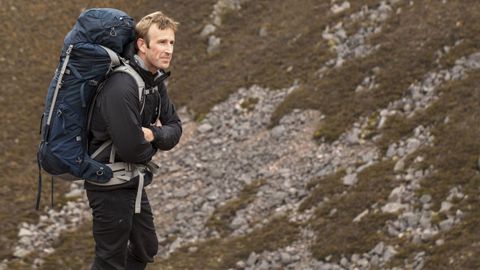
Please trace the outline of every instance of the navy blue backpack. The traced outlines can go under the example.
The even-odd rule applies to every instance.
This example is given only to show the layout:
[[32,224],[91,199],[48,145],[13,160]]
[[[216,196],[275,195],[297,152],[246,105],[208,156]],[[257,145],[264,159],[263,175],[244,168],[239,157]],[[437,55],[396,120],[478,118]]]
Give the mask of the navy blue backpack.
[[38,210],[42,183],[41,168],[53,176],[68,180],[76,180],[83,179],[104,184],[113,176],[112,170],[107,166],[92,159],[88,154],[88,118],[90,105],[102,83],[115,67],[125,64],[125,60],[121,57],[129,44],[131,45],[135,37],[134,20],[123,11],[109,8],[96,8],[87,10],[81,14],[73,28],[65,37],[59,63],[49,87],[45,103],[45,110],[42,116],[41,125],[41,140],[37,156],[39,167],[39,175],[37,201],[36,207]]

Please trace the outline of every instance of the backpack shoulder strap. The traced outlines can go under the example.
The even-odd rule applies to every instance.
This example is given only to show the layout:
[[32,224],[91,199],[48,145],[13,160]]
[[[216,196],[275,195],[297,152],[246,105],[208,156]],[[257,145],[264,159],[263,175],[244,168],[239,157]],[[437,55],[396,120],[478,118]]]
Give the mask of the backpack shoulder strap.
[[110,68],[109,68],[108,72],[110,72],[113,68],[122,64],[122,60],[118,55],[117,53],[116,53],[112,50],[104,46],[100,45],[99,46],[101,47],[106,51],[109,56],[111,60]]
[[[143,80],[139,74],[127,63],[123,63],[123,64],[113,69],[112,74],[118,72],[122,72],[128,74],[133,77],[137,85],[138,89],[138,93],[139,101],[142,105],[141,106],[140,114],[142,114],[144,109],[145,101],[145,84]],[[115,152],[115,148],[112,144],[111,140],[110,140],[103,143],[91,156],[91,158],[94,158],[109,146],[112,145],[111,150],[109,161],[110,163],[114,163]],[[93,114],[93,106],[89,113],[88,122],[88,131],[90,128],[91,118]],[[112,63],[115,63],[112,57]],[[116,54],[108,54],[112,56]],[[99,86],[103,88],[103,85]],[[109,52],[109,50],[106,51]]]
[[117,67],[113,70],[114,74],[116,72],[121,72],[126,73],[133,77],[138,87],[138,93],[139,101],[142,105],[140,113],[141,115],[143,112],[145,100],[145,84],[143,80],[139,74],[135,71],[135,69],[128,64],[124,64]]

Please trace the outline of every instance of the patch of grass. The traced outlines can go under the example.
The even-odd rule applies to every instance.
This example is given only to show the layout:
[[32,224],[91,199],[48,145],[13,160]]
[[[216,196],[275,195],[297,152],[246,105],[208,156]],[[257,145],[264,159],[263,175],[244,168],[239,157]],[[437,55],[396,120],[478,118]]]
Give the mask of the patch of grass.
[[78,230],[64,234],[54,246],[55,252],[44,258],[45,263],[43,265],[41,269],[44,270],[56,269],[61,265],[63,269],[67,270],[88,269],[89,262],[93,262],[94,254],[94,242],[91,230],[91,222],[88,222],[81,226]]
[[94,254],[94,243],[91,231],[91,222],[88,222],[76,230],[63,233],[61,237],[52,245],[55,251],[51,254],[41,258],[43,262],[37,269],[32,266],[36,264],[36,259],[40,258],[39,253],[43,251],[38,250],[21,259],[15,259],[9,262],[8,269],[33,269],[46,270],[57,269],[74,270],[88,270],[89,262],[93,262]]
[[255,199],[256,194],[259,188],[267,182],[264,180],[257,180],[249,185],[245,186],[237,198],[232,199],[228,201],[223,205],[217,208],[207,222],[206,226],[211,228],[219,232],[221,236],[225,236],[231,233],[232,229],[230,228],[230,224],[234,218],[237,211],[244,208]]
[[274,219],[263,227],[252,232],[244,236],[214,239],[183,247],[173,253],[168,259],[158,261],[148,269],[190,269],[194,270],[198,269],[221,270],[234,268],[236,263],[241,260],[246,260],[252,252],[260,253],[266,250],[276,250],[293,242],[298,236],[299,232],[299,228],[298,224],[289,222],[286,217],[279,217]]
[[330,198],[336,195],[341,193],[347,189],[340,180],[345,174],[345,170],[341,170],[337,172],[326,176],[314,178],[307,186],[308,189],[312,189],[309,194],[307,198],[303,201],[299,207],[299,211],[304,211],[315,206],[325,198],[327,197]]
[[[371,211],[372,205],[386,200],[389,194],[396,184],[392,182],[391,172],[393,169],[393,161],[383,161],[365,169],[358,176],[359,180],[357,184],[349,190],[347,195],[335,197],[323,206],[317,209],[313,218],[309,223],[317,234],[315,243],[310,247],[315,258],[322,259],[330,255],[337,260],[343,255],[347,255],[355,253],[361,253],[370,251],[380,241],[385,241],[384,229],[386,220],[391,219],[393,215],[378,213],[370,213],[358,222],[353,222],[353,219],[365,210]],[[331,211],[335,209],[335,213]]]

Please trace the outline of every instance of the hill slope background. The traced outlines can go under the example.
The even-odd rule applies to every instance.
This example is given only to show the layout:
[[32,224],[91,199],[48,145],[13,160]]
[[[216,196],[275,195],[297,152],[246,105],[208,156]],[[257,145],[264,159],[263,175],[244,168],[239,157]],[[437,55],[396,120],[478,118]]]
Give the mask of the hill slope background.
[[[83,7],[117,7],[137,18],[159,8],[181,22],[169,87],[172,98],[182,112],[186,132],[181,144],[176,150],[157,156],[163,172],[148,190],[155,212],[161,249],[157,261],[150,269],[389,269],[478,269],[480,240],[478,232],[479,208],[480,91],[476,83],[480,77],[479,20],[480,5],[475,1],[316,1],[312,0],[166,1],[71,1],[67,4],[48,1],[3,1],[0,10],[2,18],[0,63],[1,85],[0,107],[3,127],[0,137],[1,194],[0,221],[0,269],[87,269],[93,250],[88,209],[78,187],[58,182],[55,195],[56,210],[35,212],[33,208],[37,172],[35,155],[38,139],[38,123],[43,107],[43,99],[57,61],[63,38]],[[48,192],[44,192],[43,203],[49,202]]]

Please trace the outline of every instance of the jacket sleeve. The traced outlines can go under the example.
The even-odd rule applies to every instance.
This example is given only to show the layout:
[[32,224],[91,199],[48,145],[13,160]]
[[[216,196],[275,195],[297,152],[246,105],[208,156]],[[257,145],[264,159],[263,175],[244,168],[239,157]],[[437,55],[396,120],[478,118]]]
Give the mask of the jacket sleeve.
[[177,114],[173,103],[171,103],[166,90],[166,87],[163,85],[160,90],[161,108],[159,119],[162,125],[161,127],[156,127],[152,126],[151,128],[154,134],[154,138],[153,145],[157,148],[164,151],[172,149],[179,141],[182,134],[182,128],[181,121]]
[[136,163],[145,163],[150,161],[156,150],[151,144],[144,139],[144,135],[141,126],[141,118],[140,113],[141,105],[138,96],[138,88],[134,80],[127,74],[119,73],[115,73],[108,81],[102,91],[103,98],[101,100],[101,113],[106,123],[108,132],[116,149],[116,153],[121,160],[125,162]]

